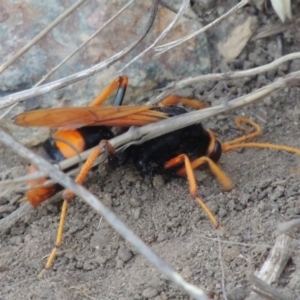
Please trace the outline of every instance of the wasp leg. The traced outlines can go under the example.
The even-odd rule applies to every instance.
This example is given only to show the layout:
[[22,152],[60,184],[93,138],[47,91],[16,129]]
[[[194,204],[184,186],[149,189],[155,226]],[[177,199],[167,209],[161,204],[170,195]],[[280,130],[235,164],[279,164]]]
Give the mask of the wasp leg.
[[[249,129],[242,125],[242,123],[245,123],[251,126],[255,129],[254,131],[248,134],[230,141],[223,143],[222,148],[225,148],[229,146],[227,145],[239,144],[247,140],[252,139],[256,137],[260,136],[262,131],[260,126],[256,123],[253,121],[247,118],[241,117],[237,117],[239,118],[236,118],[235,122],[238,128],[246,132],[249,130]],[[227,151],[222,151],[225,152]]]
[[49,256],[46,264],[44,268],[37,277],[41,278],[45,271],[46,271],[51,268],[56,257],[57,252],[60,247],[62,243],[62,241],[64,226],[65,223],[68,206],[68,201],[64,200],[63,203],[59,225],[57,233],[55,245],[51,252]]
[[206,214],[212,223],[215,228],[219,228],[220,227],[219,223],[216,218],[210,210],[205,203],[198,195],[196,182],[192,166],[190,160],[188,156],[184,154],[182,154],[165,163],[165,169],[170,168],[182,163],[184,163],[187,177],[189,185],[189,189],[191,197],[196,201]]
[[194,109],[202,109],[208,107],[208,105],[204,102],[187,98],[178,97],[178,96],[173,95],[166,98],[159,103],[160,106],[164,106],[175,105],[181,104],[186,105]]
[[[40,278],[45,271],[51,268],[55,259],[57,252],[61,245],[66,217],[68,207],[68,203],[74,198],[74,193],[69,190],[65,190],[63,193],[63,204],[61,214],[58,231],[57,232],[56,242],[54,247],[51,252],[44,269],[39,275]],[[114,153],[114,149],[107,140],[102,140],[100,143],[92,152],[81,169],[75,180],[76,183],[80,184],[82,183],[93,166],[94,163],[98,156],[105,151],[112,153]]]
[[97,96],[89,106],[91,107],[100,106],[108,97],[114,90],[118,88],[118,89],[113,105],[117,106],[121,105],[125,94],[128,83],[128,77],[126,76],[121,76],[117,78],[112,82],[112,83],[101,92],[99,96]]
[[235,149],[242,148],[259,148],[272,149],[289,152],[295,154],[300,155],[300,149],[295,148],[283,145],[274,144],[268,143],[258,143],[254,142],[246,143],[242,143],[245,141],[256,137],[260,135],[261,135],[261,128],[258,124],[253,121],[246,118],[240,117],[236,118],[236,123],[239,128],[245,131],[247,131],[247,129],[243,126],[240,124],[243,122],[254,127],[255,131],[249,134],[233,140],[222,144],[222,152],[228,152]]
[[[234,185],[230,179],[227,175],[213,160],[208,157],[204,156],[201,157],[191,162],[191,165],[192,169],[195,169],[206,163],[208,164],[211,171],[220,183],[225,191],[228,191],[232,189]],[[180,176],[185,176],[186,174],[186,168],[184,167],[179,170],[178,170],[176,174]]]

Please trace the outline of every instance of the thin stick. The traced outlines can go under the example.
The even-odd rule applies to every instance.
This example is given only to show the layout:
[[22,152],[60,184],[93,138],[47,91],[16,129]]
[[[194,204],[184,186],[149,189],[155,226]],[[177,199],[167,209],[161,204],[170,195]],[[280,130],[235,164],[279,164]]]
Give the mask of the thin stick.
[[[178,14],[178,9],[173,8],[173,7],[164,1],[163,0],[159,0],[159,4],[163,7],[171,11],[176,14]],[[185,18],[186,18],[190,20],[196,20],[198,19],[187,14],[186,14],[181,15]]]
[[240,2],[226,13],[217,19],[206,26],[195,32],[181,39],[159,46],[155,47],[155,51],[159,52],[159,54],[163,53],[170,50],[171,49],[201,34],[220,23],[234,13],[249,3],[249,0],[243,0]]
[[292,299],[280,293],[273,287],[269,285],[254,275],[249,275],[248,278],[249,282],[254,286],[256,295],[255,298],[256,300],[260,300],[257,298],[257,295],[261,296],[260,299],[275,300],[292,300]]
[[188,283],[164,261],[160,258],[141,240],[110,210],[101,203],[100,199],[97,198],[82,186],[77,184],[61,171],[54,167],[48,162],[35,154],[16,141],[8,134],[0,128],[0,141],[11,148],[15,152],[28,160],[33,164],[38,166],[42,171],[46,173],[52,178],[66,188],[70,189],[75,194],[81,198],[98,213],[103,216],[106,220],[119,234],[136,248],[138,252],[144,256],[162,273],[175,284],[183,289],[188,294],[196,299],[203,300],[208,300],[203,291]]
[[[287,263],[291,256],[292,251],[293,240],[286,235],[282,234],[276,238],[276,241],[272,249],[271,249],[267,259],[264,263],[259,272],[257,272],[257,277],[268,285],[270,285],[278,280]],[[245,300],[251,300],[258,299],[256,293],[252,292]],[[265,294],[271,291],[258,291],[260,295],[261,294]],[[256,287],[253,287],[254,292],[256,289]]]
[[213,81],[229,80],[252,76],[265,72],[269,71],[281,65],[281,64],[290,60],[299,59],[300,57],[300,52],[296,52],[284,56],[278,59],[277,59],[270,63],[254,68],[247,70],[231,72],[223,73],[218,73],[203,75],[187,78],[177,82],[171,82],[168,86],[163,89],[161,94],[155,98],[149,101],[147,104],[154,104],[160,101],[170,94],[174,94],[177,90],[181,89],[187,86],[195,84],[200,82]]
[[87,0],[79,0],[72,6],[63,13],[50,24],[28,43],[15,54],[6,62],[1,66],[0,67],[0,74],[6,69],[13,63],[28,50],[36,43],[42,38],[70,14],[86,1]]
[[153,49],[158,42],[165,37],[168,33],[174,26],[185,12],[188,6],[190,1],[188,0],[183,0],[182,4],[178,12],[173,20],[168,26],[159,36],[152,44],[138,55],[124,66],[117,72],[121,73],[128,67],[143,56],[152,49]]
[[22,218],[30,213],[34,210],[33,206],[31,205],[27,202],[27,203],[22,204],[19,208],[10,214],[6,217],[0,220],[0,232],[1,234],[12,227],[12,226]]
[[127,54],[133,49],[134,49],[139,42],[146,36],[152,26],[156,15],[158,4],[158,0],[152,0],[152,6],[150,14],[148,23],[139,36],[136,40],[124,49],[119,52],[106,60],[97,64],[90,68],[71,75],[66,77],[38,87],[33,88],[4,97],[0,98],[0,109],[21,101],[44,94],[54,90],[59,89],[81,80],[86,78],[110,66],[114,63],[122,58]]
[[225,271],[223,259],[222,252],[222,243],[219,232],[217,232],[218,250],[218,256],[221,269],[222,276],[221,283],[223,294],[223,298],[226,300],[228,300],[226,292],[225,275]]

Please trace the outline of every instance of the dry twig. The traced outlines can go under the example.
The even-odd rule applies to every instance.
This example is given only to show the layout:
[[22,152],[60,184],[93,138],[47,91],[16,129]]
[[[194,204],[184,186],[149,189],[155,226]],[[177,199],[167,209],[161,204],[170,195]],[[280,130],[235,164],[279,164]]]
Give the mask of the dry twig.
[[142,52],[129,62],[117,72],[122,73],[124,69],[125,69],[128,67],[143,56],[148,52],[155,47],[156,44],[168,34],[177,22],[182,16],[186,10],[189,4],[189,0],[183,0],[183,2],[178,12],[173,20],[168,26],[159,36],[149,47]]
[[[173,8],[173,7],[166,2],[162,0],[159,0],[159,4],[163,7],[171,11],[176,14],[178,13],[178,9]],[[191,16],[187,14],[183,14],[183,17],[188,19],[191,20],[196,20],[196,18]]]
[[255,287],[255,291],[257,295],[259,295],[261,299],[282,300],[291,300],[291,299],[281,294],[273,287],[269,285],[254,275],[250,275],[249,277],[248,275],[248,279],[253,286]]
[[249,3],[249,0],[243,0],[240,2],[226,13],[217,19],[206,26],[195,32],[181,39],[168,43],[164,45],[157,46],[154,50],[158,52],[161,54],[170,50],[175,47],[180,45],[185,42],[205,32],[209,29],[217,25],[240,9]]
[[226,275],[225,274],[225,270],[223,258],[222,253],[222,243],[221,238],[219,233],[217,231],[218,251],[218,257],[221,269],[222,276],[221,283],[223,294],[224,299],[227,300],[228,300],[226,293],[226,288],[225,279]]
[[152,100],[147,103],[150,104],[154,104],[160,101],[170,94],[174,94],[178,90],[190,85],[197,84],[195,83],[210,81],[215,80],[215,81],[236,79],[250,76],[254,76],[261,73],[269,71],[275,68],[288,61],[300,58],[300,52],[296,52],[284,56],[275,60],[268,64],[247,70],[223,73],[216,73],[212,74],[202,75],[195,77],[186,78],[182,80],[177,82],[173,82],[163,89],[161,94]]
[[[278,280],[288,261],[290,259],[292,246],[294,241],[289,237],[283,234],[277,237],[276,241],[273,247],[270,251],[269,255],[267,259],[264,263],[260,270],[257,274],[257,277],[265,283],[265,284],[270,285]],[[257,286],[259,287],[254,286],[253,289],[254,290],[246,300],[251,300],[258,299],[256,292],[257,289],[259,294],[263,295],[272,293],[271,289],[264,291],[260,289],[263,288],[263,285]],[[277,299],[273,293],[273,299]]]

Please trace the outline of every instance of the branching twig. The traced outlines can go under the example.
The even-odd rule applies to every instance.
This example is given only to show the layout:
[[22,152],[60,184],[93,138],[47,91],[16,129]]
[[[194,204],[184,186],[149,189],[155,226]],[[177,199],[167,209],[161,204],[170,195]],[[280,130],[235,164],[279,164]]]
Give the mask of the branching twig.
[[17,142],[0,128],[0,141],[11,148],[14,151],[21,156],[29,160],[33,165],[38,165],[41,170],[46,173],[52,178],[57,181],[63,186],[71,190],[75,194],[80,197],[98,213],[102,215],[106,220],[119,234],[136,248],[138,252],[144,256],[162,273],[175,284],[182,288],[187,293],[196,299],[202,300],[206,300],[208,299],[202,290],[188,283],[164,261],[160,258],[141,240],[110,210],[102,204],[100,200],[97,198],[81,185],[77,184],[61,171],[54,167],[48,162],[35,154]]
[[292,60],[300,58],[300,52],[296,52],[284,56],[268,64],[247,70],[223,73],[218,73],[212,74],[202,75],[195,77],[186,78],[180,81],[171,83],[166,87],[164,88],[162,93],[154,99],[148,102],[148,104],[154,104],[160,101],[170,94],[172,94],[178,90],[190,85],[195,84],[200,82],[225,80],[229,80],[236,79],[244,77],[253,76],[265,72],[269,71],[277,67],[283,63]]
[[217,19],[206,26],[195,32],[181,39],[168,43],[164,45],[157,46],[154,50],[160,53],[160,54],[170,50],[171,49],[189,40],[190,39],[194,38],[194,37],[203,33],[214,26],[215,26],[231,15],[235,13],[235,12],[243,7],[249,3],[249,0],[243,0],[240,2],[234,7],[226,13]]
[[[174,8],[163,0],[159,0],[159,4],[163,7],[171,11],[176,14],[178,14],[178,9],[176,9]],[[191,16],[187,14],[183,14],[182,16],[190,20],[196,20],[196,18]]]
[[44,85],[34,88],[20,92],[4,97],[0,98],[0,109],[9,106],[13,104],[33,97],[47,93],[54,90],[59,89],[86,78],[110,66],[114,63],[122,58],[133,49],[134,49],[139,42],[146,36],[152,25],[154,21],[156,15],[158,4],[158,0],[152,0],[153,3],[148,23],[139,36],[134,42],[121,51],[109,58],[103,62],[97,64],[90,68],[71,75],[66,77]]
[[27,203],[22,204],[17,210],[13,212],[3,219],[0,220],[0,232],[1,234],[7,230],[14,226],[14,224],[20,220],[22,218],[27,215],[34,210],[33,206],[30,205],[28,201]]
[[217,231],[218,237],[217,236],[218,246],[218,257],[221,269],[222,276],[221,283],[223,294],[223,298],[226,300],[228,300],[226,292],[225,277],[225,271],[223,258],[222,253],[222,242],[220,236],[220,235]]
[[148,48],[143,51],[118,71],[120,73],[121,73],[128,67],[152,49],[153,49],[158,42],[165,37],[168,33],[174,26],[184,13],[186,10],[189,4],[189,0],[183,0],[183,2],[178,12],[173,20],[168,26],[159,36]]

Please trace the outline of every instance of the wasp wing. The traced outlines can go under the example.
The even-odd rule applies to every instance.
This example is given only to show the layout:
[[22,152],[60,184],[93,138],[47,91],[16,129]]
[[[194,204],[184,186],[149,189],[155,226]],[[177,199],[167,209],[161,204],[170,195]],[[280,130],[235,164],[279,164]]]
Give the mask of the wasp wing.
[[14,122],[16,125],[23,126],[44,126],[52,128],[77,128],[85,126],[117,126],[122,127],[141,126],[167,118],[167,114],[151,109],[154,107],[148,106],[102,106],[100,107],[69,107],[38,110],[25,112],[20,114],[15,117]]

